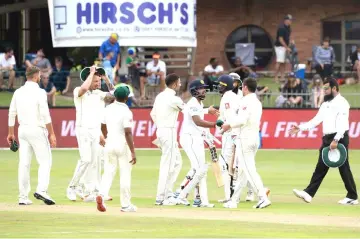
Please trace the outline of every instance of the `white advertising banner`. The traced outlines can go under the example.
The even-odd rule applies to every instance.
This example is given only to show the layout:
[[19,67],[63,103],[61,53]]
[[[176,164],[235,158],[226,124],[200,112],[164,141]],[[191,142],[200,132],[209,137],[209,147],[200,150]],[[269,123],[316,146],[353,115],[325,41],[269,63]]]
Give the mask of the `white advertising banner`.
[[119,34],[119,42],[121,46],[151,46],[196,47],[196,0],[99,0],[48,0],[48,4],[53,44],[54,47],[63,47],[98,46],[113,33]]

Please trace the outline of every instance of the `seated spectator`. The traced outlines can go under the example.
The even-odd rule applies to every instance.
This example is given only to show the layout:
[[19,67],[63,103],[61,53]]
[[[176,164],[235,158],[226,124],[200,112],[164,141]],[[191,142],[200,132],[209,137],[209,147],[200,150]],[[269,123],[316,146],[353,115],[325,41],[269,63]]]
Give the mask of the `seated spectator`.
[[30,61],[31,60],[27,60],[25,61],[26,67],[36,66],[40,69],[42,74],[44,74],[51,75],[52,71],[52,67],[50,62],[45,56],[44,52],[42,48],[39,48],[37,52],[36,57]]
[[150,85],[159,85],[160,82],[160,89],[162,92],[165,88],[165,87],[166,65],[164,61],[160,60],[160,54],[157,52],[155,52],[152,57],[153,59],[152,61],[148,62],[146,66],[146,70],[147,78],[144,77],[140,79],[140,89],[141,99],[146,99],[145,92],[145,83],[147,83]]
[[53,68],[53,72],[50,78],[50,80],[54,85],[56,89],[56,91],[60,94],[65,94],[69,91],[70,81],[70,76],[69,71],[65,70],[63,67],[63,60],[60,56],[55,58],[55,67]]
[[40,83],[39,84],[40,88],[45,90],[47,94],[48,102],[49,106],[54,107],[56,106],[56,97],[55,99],[56,93],[56,89],[53,83],[49,81],[49,75],[47,74],[42,74]]
[[335,54],[333,49],[330,45],[330,41],[329,38],[325,38],[322,43],[322,45],[317,48],[315,54],[315,60],[316,64],[315,67],[317,74],[318,74],[324,79],[332,75],[333,71],[333,64],[335,61]]
[[[113,57],[114,53],[110,51],[111,52],[108,52],[105,58],[103,58],[102,66],[104,69],[111,83],[114,84],[114,80],[116,71],[115,68],[112,67],[111,60]],[[104,83],[106,82],[102,81],[103,84],[106,84]]]
[[0,91],[2,91],[3,83],[4,78],[8,78],[8,91],[12,92],[14,91],[13,84],[14,86],[15,76],[16,63],[15,59],[13,49],[9,47],[8,46],[5,50],[4,54],[0,54]]
[[236,57],[234,61],[234,68],[229,71],[232,72],[236,73],[241,77],[239,78],[243,81],[244,79],[249,77],[249,74],[253,73],[252,69],[250,67],[243,65],[240,57]]
[[128,68],[128,77],[132,80],[132,84],[135,88],[139,88],[140,82],[140,78],[142,78],[146,77],[146,73],[145,75],[144,72],[140,72],[143,70],[139,70],[139,66],[140,68],[142,63],[139,61],[139,57],[137,55],[136,48],[134,47],[129,47],[127,51],[128,53],[128,55],[126,59],[126,64]]
[[214,82],[216,82],[219,76],[220,76],[223,74],[224,70],[223,66],[219,65],[218,60],[215,58],[211,58],[209,62],[209,66],[208,64],[204,69],[203,76],[204,74],[204,80],[205,84],[209,86],[210,91],[213,91],[214,87]]
[[351,58],[352,65],[354,70],[358,72],[357,73],[358,79],[360,79],[360,44],[358,47],[357,45],[357,50],[353,53],[352,54],[350,58]]
[[303,91],[301,82],[298,78],[297,80],[296,77],[294,73],[289,73],[287,82],[284,86],[284,87],[280,89],[282,93],[276,100],[276,107],[282,107],[284,106],[289,107],[300,106],[303,101],[303,96],[301,95]]
[[136,99],[134,94],[133,87],[131,85],[131,79],[126,75],[122,75],[124,76],[119,76],[115,77],[120,79],[116,80],[120,83],[116,85],[115,88],[123,86],[127,86],[129,88],[130,92],[129,96],[128,97],[128,101],[125,103],[130,107],[132,107],[132,104],[136,105],[134,106],[138,106],[138,103]]
[[316,74],[318,75],[314,75],[313,80],[312,92],[313,102],[313,107],[316,108],[320,108],[320,107],[323,102],[324,96],[323,87],[322,89],[323,83],[321,82],[323,82],[320,75]]

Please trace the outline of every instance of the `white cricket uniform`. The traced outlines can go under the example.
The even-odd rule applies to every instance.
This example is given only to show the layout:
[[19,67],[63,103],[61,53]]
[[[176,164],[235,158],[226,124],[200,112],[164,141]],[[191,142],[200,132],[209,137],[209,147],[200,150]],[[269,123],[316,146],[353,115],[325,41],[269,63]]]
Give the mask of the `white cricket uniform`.
[[266,195],[261,178],[256,169],[255,162],[255,156],[259,146],[260,141],[259,136],[260,122],[262,114],[262,105],[255,93],[250,93],[242,98],[238,114],[230,123],[231,128],[240,128],[240,133],[236,139],[236,153],[239,162],[238,181],[235,187],[234,195],[240,195],[239,191],[246,186],[247,180],[259,197],[266,197]]
[[76,135],[78,143],[80,158],[72,179],[68,187],[73,188],[78,186],[80,179],[84,176],[86,172],[98,159],[98,153],[101,130],[101,124],[103,113],[104,103],[104,99],[107,93],[99,90],[88,91],[80,97],[78,95],[80,87],[76,87],[73,92],[74,96],[74,101],[76,109]]
[[45,125],[51,123],[51,119],[48,105],[46,92],[35,82],[27,81],[25,85],[16,90],[12,98],[9,110],[8,126],[15,126],[15,119],[17,115],[19,126],[18,130],[19,148],[19,166],[18,170],[19,190],[19,199],[24,200],[28,199],[28,195],[31,189],[30,186],[30,166],[33,153],[35,153],[36,158],[39,165],[38,176],[38,184],[36,192],[42,193],[47,192],[50,179],[50,174],[52,163],[52,155],[48,138],[48,132]]
[[130,162],[132,159],[130,149],[126,141],[125,134],[125,128],[133,128],[133,115],[129,108],[126,104],[115,101],[115,102],[106,107],[103,122],[101,123],[106,124],[108,133],[107,136],[105,148],[105,159],[108,163],[104,166],[104,174],[101,183],[100,195],[107,196],[114,176],[116,174],[117,164],[119,164],[120,174],[120,198],[122,207],[127,207],[131,205],[131,192],[130,194],[132,165]]
[[178,147],[177,136],[177,121],[179,112],[183,109],[184,105],[183,101],[177,96],[175,91],[167,87],[163,92],[159,93],[156,98],[150,115],[157,128],[156,133],[157,138],[155,141],[162,152],[160,163],[159,176],[156,200],[158,201],[162,201],[173,195],[173,188],[181,169],[182,163],[181,155]]
[[[222,175],[224,183],[225,199],[230,199],[230,186],[231,180],[228,171],[228,164],[231,159],[233,154],[232,149],[234,142],[235,137],[238,133],[238,129],[233,129],[228,132],[224,132],[222,136],[222,147],[221,156],[219,160],[222,170]],[[219,119],[223,120],[225,123],[231,119],[235,117],[239,107],[240,101],[238,95],[231,91],[226,91],[222,97],[220,103],[220,109],[219,107],[220,114]]]
[[195,97],[192,97],[187,103],[184,108],[183,112],[184,116],[180,138],[180,143],[182,147],[186,153],[190,161],[192,169],[195,169],[195,174],[190,182],[184,189],[180,194],[179,198],[185,198],[195,186],[199,183],[199,191],[202,204],[206,205],[209,204],[207,189],[207,182],[206,182],[208,166],[205,159],[204,136],[203,136],[207,129],[197,126],[194,122],[192,116],[198,116],[202,119],[204,119],[204,114],[208,114],[208,109],[203,109],[203,103],[198,101]]

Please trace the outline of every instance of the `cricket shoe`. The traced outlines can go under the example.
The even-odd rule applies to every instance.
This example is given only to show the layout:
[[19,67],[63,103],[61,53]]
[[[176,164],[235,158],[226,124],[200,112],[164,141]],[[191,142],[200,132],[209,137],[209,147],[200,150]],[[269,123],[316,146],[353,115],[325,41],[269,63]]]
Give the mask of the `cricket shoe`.
[[111,201],[114,199],[110,196],[104,196],[104,201]]
[[271,205],[271,201],[266,197],[266,198],[261,199],[257,204],[253,206],[253,208],[260,209],[265,208]]
[[136,212],[137,211],[137,207],[136,206],[131,204],[132,205],[130,205],[127,207],[122,207],[121,210],[123,212]]
[[254,191],[248,191],[246,198],[247,203],[248,202],[252,201],[250,202],[254,201],[255,196],[253,192]]
[[83,202],[95,202],[97,197],[95,194],[90,194],[88,195],[83,198]]
[[97,210],[101,212],[105,212],[106,210],[106,206],[104,202],[103,197],[99,195],[99,196],[96,197],[97,209]]
[[19,199],[19,205],[32,205],[32,201],[27,198],[25,199]]
[[189,201],[185,198],[178,198],[177,201],[177,205],[181,205],[190,206],[190,205]]
[[48,192],[35,192],[34,195],[35,198],[42,201],[47,205],[54,205],[55,203],[55,201],[46,193]]
[[237,203],[236,203],[231,200],[229,200],[229,201],[223,204],[224,209],[225,208],[229,208],[232,209],[237,208],[238,204],[237,206]]
[[84,198],[84,191],[82,187],[79,186],[75,188],[75,192],[76,196],[78,196],[82,201]]
[[194,199],[192,206],[193,207],[200,207],[201,203],[201,199]]
[[165,206],[173,206],[177,205],[177,199],[171,196],[169,197],[162,202],[162,205]]
[[201,203],[199,207],[204,208],[213,208],[216,206],[214,204],[210,204],[210,203],[207,204]]
[[347,198],[341,199],[343,200],[338,201],[339,204],[346,205],[358,205],[359,203],[359,201],[357,200],[352,199],[345,197]]
[[231,199],[221,199],[217,201],[220,203],[226,203]]
[[165,200],[156,200],[155,205],[157,206],[159,206],[163,205],[163,201]]
[[175,191],[173,197],[176,198],[178,198],[180,194],[180,190],[178,190],[180,189],[176,190],[176,193]]
[[312,200],[312,198],[307,192],[298,190],[297,189],[293,189],[293,191],[294,195],[298,197],[299,198],[303,199],[305,202],[310,203]]
[[76,190],[74,188],[70,187],[68,187],[67,190],[67,198],[71,201],[76,201]]

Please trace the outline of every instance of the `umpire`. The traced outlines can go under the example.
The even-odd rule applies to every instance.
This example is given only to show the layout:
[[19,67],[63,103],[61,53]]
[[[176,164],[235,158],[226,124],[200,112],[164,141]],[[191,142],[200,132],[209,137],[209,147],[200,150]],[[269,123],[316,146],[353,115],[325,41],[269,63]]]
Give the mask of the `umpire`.
[[302,199],[309,204],[315,195],[322,181],[326,175],[329,169],[329,168],[325,163],[329,160],[324,160],[324,157],[328,157],[322,152],[330,149],[331,150],[345,146],[346,150],[343,164],[339,165],[339,171],[347,192],[346,197],[338,202],[339,204],[348,205],[354,205],[358,204],[358,197],[356,187],[350,167],[349,163],[348,152],[349,138],[348,134],[349,126],[349,111],[350,105],[344,97],[340,95],[338,82],[333,78],[328,78],[324,83],[323,87],[324,93],[324,101],[315,117],[307,123],[292,127],[289,134],[295,134],[300,131],[313,129],[322,122],[323,124],[323,133],[322,144],[319,153],[319,159],[311,179],[310,183],[307,188],[302,191],[295,189],[293,191],[296,196]]

